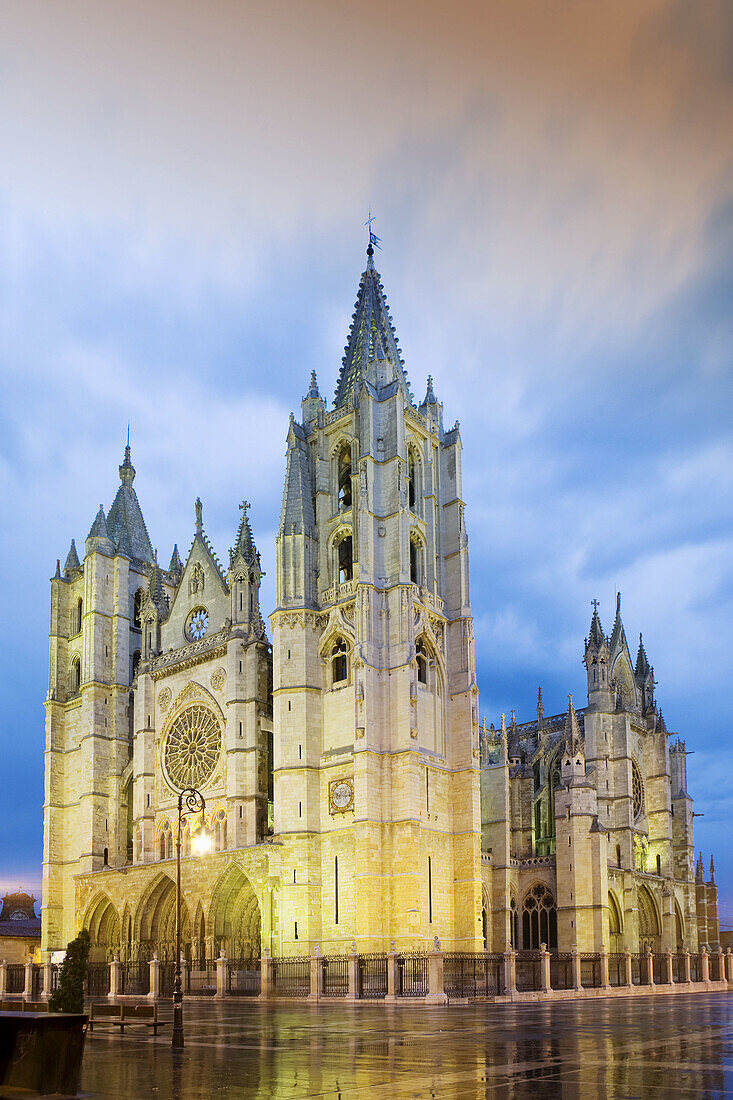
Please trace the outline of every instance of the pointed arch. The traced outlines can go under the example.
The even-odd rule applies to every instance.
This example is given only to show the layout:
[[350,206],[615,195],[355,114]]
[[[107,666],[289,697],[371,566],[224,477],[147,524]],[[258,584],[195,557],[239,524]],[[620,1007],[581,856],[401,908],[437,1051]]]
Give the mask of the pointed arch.
[[525,894],[522,904],[522,937],[524,950],[539,950],[541,942],[551,949],[557,947],[557,912],[555,898],[545,882],[536,882]]
[[105,961],[119,950],[120,940],[120,919],[116,908],[106,893],[102,892],[96,895],[88,907],[82,925],[89,930],[91,942],[90,957],[93,961]]
[[648,944],[654,951],[658,949],[661,926],[657,905],[651,893],[645,885],[637,884],[637,897],[639,928],[639,949],[643,951]]
[[252,963],[260,957],[261,921],[259,900],[249,878],[236,864],[230,864],[221,875],[214,888],[209,909],[208,932],[214,943],[215,955],[223,948],[230,958],[248,961]]
[[613,890],[608,890],[608,896],[609,945],[612,953],[619,953],[623,948],[623,923],[622,910]]
[[676,897],[674,900],[675,935],[676,947],[676,951],[680,952],[684,950],[685,931],[682,911]]

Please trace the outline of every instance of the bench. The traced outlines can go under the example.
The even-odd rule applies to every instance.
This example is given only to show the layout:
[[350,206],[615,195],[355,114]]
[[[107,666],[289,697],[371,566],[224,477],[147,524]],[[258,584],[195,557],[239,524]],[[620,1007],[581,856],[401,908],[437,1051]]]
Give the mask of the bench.
[[156,1036],[158,1027],[164,1026],[165,1021],[158,1021],[157,1004],[102,1004],[92,1003],[90,1007],[89,1026],[92,1031],[95,1023],[108,1023],[114,1026],[119,1026],[123,1033],[126,1025],[137,1024],[154,1028],[153,1032]]

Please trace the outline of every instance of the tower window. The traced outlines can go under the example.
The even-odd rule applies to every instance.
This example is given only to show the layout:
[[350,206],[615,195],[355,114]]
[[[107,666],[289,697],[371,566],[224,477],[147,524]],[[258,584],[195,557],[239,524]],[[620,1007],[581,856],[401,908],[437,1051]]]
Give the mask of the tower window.
[[341,683],[346,681],[348,676],[348,649],[346,643],[343,639],[339,639],[334,645],[331,652],[332,680],[333,684]]
[[338,576],[339,584],[353,579],[353,541],[352,536],[348,535],[341,539],[338,545]]
[[81,671],[80,658],[76,655],[72,660],[70,672],[70,695],[74,696],[78,694],[80,690],[81,676]]
[[338,463],[338,507],[345,509],[351,507],[352,501],[352,461],[351,448],[347,445],[342,448],[339,454]]
[[415,510],[418,496],[418,489],[417,484],[418,468],[414,453],[411,447],[408,451],[408,463],[407,467],[408,487],[408,505],[411,510]]
[[72,633],[76,634],[82,631],[83,606],[83,601],[81,597],[79,597],[74,608],[73,622],[72,627]]
[[420,545],[415,539],[411,538],[409,546],[410,560],[410,579],[413,584],[422,584],[422,571],[421,567],[422,563],[422,553]]
[[139,588],[135,593],[134,597],[133,612],[133,624],[135,628],[140,629],[142,625],[141,616],[141,609],[144,596],[143,589]]
[[417,676],[418,682],[427,685],[428,681],[428,656],[424,641],[422,639],[417,642],[416,650]]

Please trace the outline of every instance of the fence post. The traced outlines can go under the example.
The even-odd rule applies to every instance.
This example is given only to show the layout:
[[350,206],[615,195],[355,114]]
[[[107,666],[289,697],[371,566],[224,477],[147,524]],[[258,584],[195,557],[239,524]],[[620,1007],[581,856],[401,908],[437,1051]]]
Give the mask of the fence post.
[[653,954],[650,944],[647,944],[645,955],[646,956],[647,976],[647,984],[654,987]]
[[41,999],[46,1000],[52,996],[53,974],[53,965],[48,957],[42,967],[42,986]]
[[581,971],[581,962],[577,944],[573,944],[571,948],[571,959],[573,979],[573,986],[575,991],[582,990]]
[[216,998],[223,998],[227,993],[228,961],[226,955],[222,947],[220,951],[220,956],[216,961]]
[[149,962],[149,991],[146,997],[151,1000],[157,1000],[160,995],[160,974],[161,964],[158,958],[157,950],[155,950],[152,958]]
[[352,942],[352,949],[348,959],[348,991],[347,1000],[355,1000],[360,998],[361,992],[359,986],[359,957],[357,952],[356,943]]
[[444,989],[443,954],[439,939],[436,935],[433,947],[428,956],[428,994],[425,999],[425,1004],[446,1004],[448,999]]
[[506,994],[513,994],[517,992],[516,985],[516,951],[510,947],[503,953],[504,961],[504,982]]
[[110,987],[108,995],[108,1000],[115,1000],[120,993],[121,983],[121,963],[118,955],[115,955],[109,965],[110,969]]
[[709,974],[709,957],[707,947],[707,945],[703,945],[701,956],[701,980],[706,983],[708,983],[710,979]]
[[308,1000],[319,1001],[323,988],[323,975],[322,958],[318,942],[314,946],[314,953],[310,959],[310,992],[308,996]]
[[265,948],[260,961],[261,981],[261,988],[258,1000],[267,1000],[272,996],[273,986],[273,961],[271,957],[269,948]]
[[684,983],[691,984],[691,975],[690,952],[686,948],[683,952],[684,978]]
[[387,994],[384,1002],[390,1003],[396,1001],[398,994],[398,957],[395,947],[395,940],[390,940],[390,950],[387,956]]
[[627,946],[624,950],[625,980],[625,985],[631,987],[633,983],[632,961],[630,948]]
[[724,957],[721,946],[717,945],[718,967],[718,979],[721,983],[726,981],[726,976],[724,968]]
[[541,943],[540,947],[541,963],[541,989],[546,992],[551,990],[550,969],[550,954],[545,943]]
[[600,953],[600,987],[607,990],[610,986],[609,963],[609,953],[604,948]]
[[666,972],[667,984],[673,984],[674,980],[673,963],[673,955],[671,950],[667,950],[666,955]]
[[0,996],[5,995],[7,990],[7,961],[3,958],[0,964]]
[[32,957],[29,955],[26,960],[24,974],[24,987],[23,998],[26,1000],[33,1000],[33,968]]

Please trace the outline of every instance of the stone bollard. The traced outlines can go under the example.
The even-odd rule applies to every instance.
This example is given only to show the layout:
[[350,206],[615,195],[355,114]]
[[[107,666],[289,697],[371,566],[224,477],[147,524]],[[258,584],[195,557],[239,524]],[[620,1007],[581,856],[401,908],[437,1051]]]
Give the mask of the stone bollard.
[[673,960],[673,955],[671,950],[666,951],[666,976],[667,984],[672,985],[674,981]]
[[399,988],[399,967],[398,956],[396,949],[395,940],[390,940],[390,950],[387,956],[387,994],[385,998],[385,1003],[391,1003],[397,1000]]
[[691,984],[691,972],[690,953],[686,948],[683,952],[683,969],[684,977],[683,979],[686,984]]
[[650,986],[654,986],[653,955],[650,945],[647,944],[645,955],[645,961],[647,973],[647,980],[646,984]]
[[310,960],[310,991],[308,996],[308,1000],[319,1000],[323,991],[323,961],[318,942],[314,946],[314,953]]
[[0,963],[0,996],[4,996],[7,991],[7,963],[4,958]]
[[158,958],[157,949],[153,954],[152,958],[149,962],[149,991],[146,997],[151,1000],[157,1000],[160,996],[160,979],[161,963]]
[[24,985],[23,1000],[33,1000],[33,985],[34,969],[31,956],[29,955],[25,963],[24,976]]
[[707,945],[703,945],[701,956],[701,980],[706,983],[709,983],[710,979],[709,972],[709,957],[707,947]]
[[221,999],[227,994],[228,974],[228,962],[227,957],[223,949],[220,950],[220,956],[216,961],[216,992],[215,997]]
[[443,953],[437,935],[434,939],[434,946],[428,956],[428,994],[425,999],[425,1004],[446,1004],[448,999],[444,989]]
[[604,989],[610,988],[609,957],[609,953],[604,950],[600,952],[600,987]]
[[541,970],[541,987],[542,991],[547,992],[551,990],[550,965],[550,952],[548,952],[546,944],[542,943],[540,946],[540,954],[541,958],[540,962]]
[[571,960],[573,979],[573,986],[575,991],[579,991],[582,990],[581,972],[581,962],[577,944],[573,944],[571,950]]
[[359,957],[357,952],[356,943],[352,942],[352,948],[349,956],[347,965],[348,979],[348,991],[347,1000],[352,1001],[360,998],[361,994],[359,979]]
[[260,962],[261,988],[259,996],[259,1000],[267,1000],[272,996],[273,990],[273,961],[271,957],[269,948],[265,948],[262,956]]
[[633,979],[632,960],[630,948],[626,947],[624,951],[625,986],[630,987],[633,985]]
[[110,987],[108,995],[108,1000],[115,1000],[119,995],[121,987],[121,963],[118,955],[115,955],[109,965],[110,969]]
[[511,995],[517,992],[516,985],[516,951],[510,947],[504,953],[504,992]]
[[53,965],[48,958],[42,967],[42,985],[41,1000],[49,1000],[53,993]]

